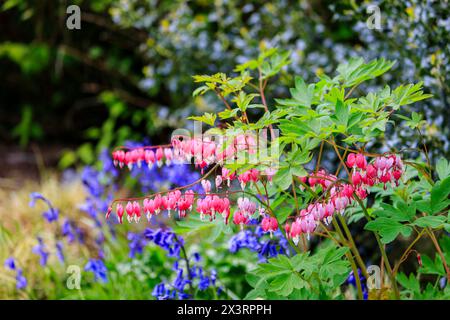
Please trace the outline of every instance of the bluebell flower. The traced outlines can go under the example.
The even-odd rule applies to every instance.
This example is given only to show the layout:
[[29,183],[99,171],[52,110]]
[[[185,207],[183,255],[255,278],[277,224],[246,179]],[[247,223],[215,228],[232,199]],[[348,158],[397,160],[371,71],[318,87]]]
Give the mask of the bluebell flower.
[[260,226],[242,231],[232,237],[229,242],[229,249],[231,253],[236,253],[241,249],[245,248],[258,253],[259,261],[265,261],[269,258],[275,257],[279,254],[290,255],[291,253],[290,247],[288,242],[279,230],[273,233],[273,237],[269,239]]
[[113,177],[117,177],[119,173],[116,167],[115,167],[109,151],[107,148],[104,148],[100,154],[99,159],[102,164],[102,168],[101,173],[103,178],[107,179],[106,177],[107,175],[111,175]]
[[253,251],[259,251],[259,250],[261,246],[258,241],[257,237],[249,230],[244,230],[235,235],[230,239],[229,244],[229,249],[231,253],[235,253],[237,252],[242,248],[247,248]]
[[16,288],[19,289],[24,289],[27,285],[27,279],[23,276],[23,272],[21,268],[17,268],[14,257],[10,257],[5,260],[4,266],[12,271],[16,271],[16,277],[15,275],[16,283]]
[[17,271],[16,278],[16,288],[18,289],[22,289],[26,288],[27,284],[27,279],[23,276],[23,272],[22,269],[18,269]]
[[140,234],[129,232],[127,237],[129,241],[128,245],[130,250],[129,255],[130,258],[134,258],[137,254],[142,254],[144,246],[146,245],[146,241],[142,234]]
[[208,289],[210,285],[210,281],[209,277],[201,275],[198,287],[200,291],[203,291]]
[[181,237],[177,237],[171,230],[157,229],[146,229],[143,234],[144,234],[145,238],[164,249],[168,252],[168,256],[176,259],[171,269],[177,273],[170,285],[163,282],[154,287],[152,294],[156,299],[188,299],[192,296],[186,291],[188,286],[203,291],[215,285],[217,278],[217,272],[213,269],[209,277],[201,267],[195,264],[202,260],[200,254],[196,252],[192,256],[192,263],[189,270],[180,267],[180,261],[183,261],[183,266],[187,267],[180,255],[182,249],[184,245],[184,239]]
[[103,245],[105,241],[105,237],[104,233],[100,231],[98,235],[95,238],[95,242],[98,246],[102,246]]
[[61,263],[64,263],[65,259],[63,251],[63,243],[60,241],[59,241],[55,244],[56,250],[56,255]]
[[61,227],[61,230],[62,236],[67,238],[68,243],[73,243],[75,240],[75,233],[70,220],[66,218],[63,223]]
[[95,197],[100,197],[104,192],[104,186],[100,181],[99,176],[99,172],[93,168],[89,166],[85,166],[83,170],[81,176],[82,182],[84,186],[89,193],[90,194]]
[[442,277],[441,279],[440,277],[439,284],[441,289],[444,289],[446,287],[447,283],[447,279],[446,277]]
[[29,206],[33,208],[37,200],[41,200],[45,202],[49,207],[52,207],[52,205],[50,201],[41,194],[37,192],[34,192],[30,194],[31,201],[30,199]]
[[[366,300],[368,299],[368,290],[366,284],[365,278],[362,274],[361,270],[358,267],[358,276],[360,280],[362,292],[363,294],[363,299]],[[356,288],[357,286],[356,279],[354,274],[353,271],[351,271],[347,279],[347,283],[352,286]]]
[[178,295],[178,299],[181,300],[185,300],[190,298],[192,296],[184,292],[179,292],[177,293]]
[[51,223],[52,222],[58,220],[59,212],[59,210],[55,208],[50,208],[50,209],[46,211],[42,214],[45,219],[49,222]]
[[49,254],[46,250],[45,244],[43,242],[42,238],[38,237],[38,243],[34,248],[33,246],[32,252],[40,256],[40,263],[42,266],[46,266],[48,260]]
[[50,223],[58,220],[59,212],[59,210],[53,207],[52,203],[46,198],[41,194],[36,192],[34,192],[30,194],[30,198],[31,198],[29,205],[30,207],[34,207],[37,200],[40,200],[46,203],[49,208],[48,210],[43,212],[43,217]]
[[163,283],[161,283],[157,285],[153,288],[152,295],[153,296],[159,300],[164,300],[168,299],[170,291],[171,290],[166,289],[165,284]]
[[5,267],[10,269],[11,270],[16,270],[16,268],[15,259],[12,257],[10,257],[5,260],[4,265]]
[[217,278],[217,271],[213,269],[214,270],[211,270],[210,278],[211,280],[212,285],[215,286]]
[[199,253],[197,252],[193,254],[193,259],[194,257],[195,262],[199,262],[201,259],[201,257]]
[[144,236],[149,240],[153,242],[164,249],[168,252],[168,256],[171,257],[179,258],[180,254],[181,246],[179,245],[183,245],[183,240],[179,239],[180,243],[177,241],[173,232],[160,229],[154,230],[147,228],[144,232]]
[[89,259],[88,263],[85,266],[84,270],[86,271],[93,272],[95,281],[101,281],[105,283],[107,282],[107,269],[102,260],[98,259]]

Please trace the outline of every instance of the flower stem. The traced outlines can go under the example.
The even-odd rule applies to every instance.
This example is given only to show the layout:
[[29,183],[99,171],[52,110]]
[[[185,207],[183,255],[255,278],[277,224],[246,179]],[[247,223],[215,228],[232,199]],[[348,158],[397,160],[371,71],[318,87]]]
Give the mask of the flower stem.
[[[385,266],[388,272],[389,278],[392,284],[394,292],[395,297],[398,301],[400,298],[400,296],[398,288],[396,281],[395,276],[392,269],[387,255],[384,246],[381,242],[379,235],[375,232],[373,232],[373,233],[375,237],[381,253],[382,254]],[[362,209],[365,216],[368,221],[371,221],[372,219],[368,213],[366,208],[360,198],[356,195],[355,194],[355,198],[359,204]]]

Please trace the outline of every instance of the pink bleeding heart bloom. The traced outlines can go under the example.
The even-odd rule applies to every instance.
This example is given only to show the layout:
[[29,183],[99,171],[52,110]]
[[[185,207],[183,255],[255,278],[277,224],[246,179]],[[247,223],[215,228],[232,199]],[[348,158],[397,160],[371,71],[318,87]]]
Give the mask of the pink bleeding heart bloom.
[[363,200],[367,197],[367,191],[363,188],[359,187],[361,188],[356,189],[355,193],[356,193],[359,198]]
[[385,158],[383,157],[377,157],[374,162],[374,166],[378,171],[379,176],[380,174],[380,172],[385,171],[383,170],[387,167],[387,163]]
[[241,197],[239,198],[238,199],[238,207],[241,212],[246,216],[252,216],[256,211],[256,204],[245,197]]
[[169,165],[171,164],[173,157],[173,150],[170,148],[164,148],[164,155],[166,160],[166,164]]
[[144,154],[144,158],[146,163],[147,163],[149,169],[151,169],[156,161],[155,155],[153,151],[151,150],[146,150]]
[[302,229],[301,222],[299,218],[297,218],[292,224],[289,229],[290,229],[290,237],[296,246],[298,244],[300,236],[302,233]]
[[241,229],[242,230],[245,224],[246,225],[248,222],[248,218],[240,211],[236,211],[233,216],[233,220],[234,224],[239,225],[240,225]]
[[130,224],[133,218],[134,212],[134,208],[132,203],[130,202],[128,202],[125,208],[125,210],[127,214],[127,219]]
[[349,203],[348,198],[344,197],[336,197],[334,200],[334,204],[335,210],[339,212],[341,215],[345,212],[344,211]]
[[109,206],[107,212],[105,216],[105,219],[108,220],[112,211],[112,206]]
[[347,159],[346,163],[349,168],[355,167],[356,163],[356,157],[354,153],[350,153],[347,157]]
[[114,166],[118,166],[118,165],[122,168],[124,164],[125,158],[125,152],[122,150],[117,150],[112,153],[113,161]]
[[164,207],[163,211],[165,208],[163,204],[163,200],[161,195],[158,194],[158,196],[157,194],[153,200],[153,206],[155,214],[159,214],[159,212],[163,209],[160,209]]
[[211,182],[208,180],[203,180],[202,179],[201,184],[205,193],[207,194],[211,192]]
[[367,165],[367,161],[364,155],[362,154],[358,154],[357,153],[355,162],[357,167],[363,170],[365,170]]
[[136,223],[140,221],[141,215],[141,210],[140,205],[137,201],[133,202],[133,210],[134,218]]
[[353,185],[357,186],[361,184],[362,180],[362,177],[360,173],[358,172],[354,172],[352,176],[352,181]]
[[145,159],[145,152],[143,148],[138,148],[140,149],[136,149],[135,152],[136,162],[138,167],[141,168],[142,164],[142,163]]
[[235,173],[231,171],[224,167],[222,167],[222,178],[226,180],[227,182],[227,186],[230,187],[231,181],[234,180],[235,176]]
[[325,215],[324,220],[325,224],[327,224],[331,223],[332,219],[335,209],[333,204],[331,201],[327,203],[325,207]]
[[171,216],[171,212],[172,210],[176,210],[177,206],[177,204],[181,196],[181,192],[180,190],[176,190],[174,191],[169,193],[166,198],[167,199],[165,203],[166,210],[168,211],[168,215],[169,217]]
[[264,232],[270,232],[271,236],[273,235],[271,234],[277,230],[278,230],[278,223],[276,218],[270,217],[266,217],[262,219],[261,226]]
[[300,224],[301,230],[302,232],[307,234],[307,238],[309,241],[310,237],[310,234],[314,232],[317,226],[317,224],[313,217],[310,215],[307,216],[300,220]]
[[243,190],[244,190],[246,185],[250,180],[250,178],[246,171],[245,173],[239,175],[238,178],[239,183],[240,181],[240,185],[242,189]]
[[212,220],[211,200],[211,196],[207,196],[203,199],[197,199],[197,203],[196,210],[200,213],[200,217],[202,221],[203,220],[205,215],[209,215],[210,216],[210,220]]
[[317,179],[313,177],[309,177],[308,180],[308,182],[311,188],[312,186],[312,188],[317,184],[318,180]]
[[184,196],[180,197],[177,204],[178,208],[179,217],[182,218],[186,216],[187,211],[191,210],[193,205],[194,199],[194,192],[191,190],[187,190],[189,191],[186,191]]
[[396,170],[392,173],[393,175],[395,180],[397,181],[401,178],[402,174],[402,171],[400,170]]
[[128,151],[126,152],[125,153],[124,164],[130,169],[128,170],[132,170],[133,166],[133,157],[132,152]]
[[156,151],[156,160],[158,167],[161,167],[163,163],[162,158],[163,160],[163,152],[162,148],[159,147]]
[[118,219],[118,221],[121,225],[123,222],[124,209],[122,205],[122,204],[118,203],[120,204],[117,204],[116,208],[116,212]]
[[377,174],[377,171],[375,167],[373,166],[375,165],[369,164],[367,167],[366,172],[366,176],[371,179],[372,179],[376,178]]
[[286,238],[289,240],[290,239],[291,227],[289,223],[286,223],[284,227],[285,232],[286,236]]
[[[148,221],[150,222],[153,213],[154,213],[153,202],[154,204],[153,200],[152,200],[145,198],[143,201],[143,210],[146,215]],[[151,214],[150,210],[152,210],[153,211]]]
[[354,190],[353,186],[352,186],[348,184],[344,184],[342,187],[342,195],[350,200],[352,198]]

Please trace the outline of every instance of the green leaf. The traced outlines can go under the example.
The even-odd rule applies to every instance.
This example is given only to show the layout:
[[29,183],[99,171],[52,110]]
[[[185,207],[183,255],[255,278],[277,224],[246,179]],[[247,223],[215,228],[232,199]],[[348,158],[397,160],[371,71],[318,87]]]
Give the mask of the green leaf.
[[314,95],[314,89],[315,85],[311,83],[308,87],[304,80],[300,76],[296,76],[295,79],[295,87],[290,89],[290,92],[294,101],[298,104],[296,105],[300,107],[305,107],[309,108],[311,106]]
[[436,255],[435,261],[431,260],[428,256],[424,255],[422,257],[422,267],[418,271],[424,274],[433,274],[443,276],[445,276],[446,273],[443,266],[442,261],[439,256],[440,255]]
[[443,180],[450,176],[450,162],[449,162],[444,158],[443,157],[439,159],[436,165],[436,171],[440,180]]
[[198,121],[200,121],[207,124],[211,126],[214,126],[215,121],[218,115],[210,113],[205,113],[204,115],[200,116],[191,116],[186,119],[188,119]]
[[212,89],[208,86],[204,85],[202,86],[201,86],[193,91],[192,96],[195,97],[199,95],[202,95],[208,91]]
[[228,119],[236,116],[239,111],[240,110],[236,108],[231,110],[227,109],[223,111],[218,114],[221,119]]
[[338,79],[342,81],[344,87],[350,87],[359,85],[362,82],[379,76],[388,71],[396,62],[387,61],[383,59],[379,59],[373,60],[366,64],[362,58],[353,58],[347,63],[339,65],[337,69],[339,75]]
[[[423,94],[422,88],[423,82],[418,82],[420,83],[414,84],[402,85],[393,90],[391,97],[391,102],[389,103],[396,111],[400,106],[409,104],[425,99],[432,97],[432,95],[428,94]],[[413,114],[412,125],[420,125],[420,120],[417,114],[415,119]]]
[[423,228],[430,227],[434,229],[441,227],[446,222],[447,218],[444,216],[425,216],[419,218],[414,221],[413,225],[415,225]]
[[259,96],[259,94],[251,94],[247,95],[244,91],[241,91],[237,97],[232,100],[234,102],[235,102],[239,109],[243,112],[245,112],[247,109],[250,103],[254,98]]
[[381,241],[386,244],[391,242],[400,234],[406,237],[410,236],[411,232],[412,232],[412,228],[406,225],[404,225],[392,219],[384,217],[380,217],[367,223],[365,227],[366,230],[377,232],[381,235]]
[[420,293],[420,284],[418,280],[416,278],[412,272],[409,277],[409,278],[403,273],[399,273],[397,276],[397,280],[404,288],[416,293]]
[[415,204],[413,203],[409,206],[402,200],[400,200],[395,203],[395,207],[389,204],[384,203],[380,203],[381,209],[376,210],[372,213],[376,216],[389,218],[399,222],[410,221],[414,218],[416,211]]
[[430,207],[433,214],[441,211],[447,207],[450,203],[450,201],[448,197],[450,193],[450,177],[447,177],[447,178],[435,184],[431,190]]
[[331,116],[331,119],[339,126],[344,126],[344,131],[347,126],[349,118],[349,107],[345,103],[338,99],[335,108],[335,114]]
[[299,289],[303,288],[307,286],[307,282],[302,279],[298,273],[292,272],[294,273],[284,274],[279,276],[272,280],[269,285],[270,285],[269,290],[278,294],[285,297],[292,293],[293,289]]
[[289,168],[285,167],[279,169],[273,178],[273,184],[280,188],[281,190],[285,190],[289,188],[292,183],[292,175]]

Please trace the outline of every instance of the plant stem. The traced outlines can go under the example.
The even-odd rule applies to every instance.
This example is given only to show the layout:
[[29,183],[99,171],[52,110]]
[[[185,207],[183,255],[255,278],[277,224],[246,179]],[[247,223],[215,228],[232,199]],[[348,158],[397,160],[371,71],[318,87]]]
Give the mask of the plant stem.
[[[387,255],[384,246],[381,242],[379,235],[375,232],[373,232],[373,233],[375,237],[381,253],[383,257],[385,266],[388,272],[389,278],[392,284],[396,300],[400,300],[400,296],[398,288],[396,281],[395,276],[392,269]],[[372,219],[368,213],[367,210],[364,205],[360,198],[356,195],[355,194],[355,198],[359,204],[363,211],[365,216],[368,221],[371,221]]]
[[[357,267],[351,253],[347,252],[346,256],[351,265],[357,286],[358,296],[360,300],[363,300],[362,286]],[[332,222],[336,230],[341,238],[341,242],[346,243],[346,246],[350,246],[349,245],[344,236],[338,224],[334,218]]]
[[[261,68],[258,68],[259,78],[259,90],[261,98],[261,100],[265,110],[265,112],[269,112],[268,106],[266,100],[264,92],[265,87],[267,83],[267,80],[263,82]],[[275,138],[275,135],[274,130],[272,124],[269,124],[269,127],[271,135],[271,138],[272,142]]]
[[342,216],[338,215],[338,217],[350,243],[350,248],[355,256],[355,258],[361,268],[363,274],[366,279],[368,278],[367,270],[363,260],[362,259],[357,248],[353,238],[344,218]]
[[450,284],[450,271],[445,259],[445,256],[444,256],[439,244],[433,232],[428,227],[425,229],[432,241],[441,259],[446,272],[447,278],[447,280]]
[[396,275],[400,266],[406,258],[408,254],[417,241],[422,237],[426,230],[427,229],[422,229],[422,230],[414,240],[408,247],[404,253],[402,255],[399,261],[395,266],[393,270],[394,275]]
[[187,256],[185,248],[183,244],[178,238],[175,233],[174,235],[175,239],[178,243],[180,245],[181,251],[183,255],[183,259],[185,262],[188,276],[189,282],[189,290],[192,297],[193,299],[194,289],[192,285],[192,275],[190,267],[189,260]]

